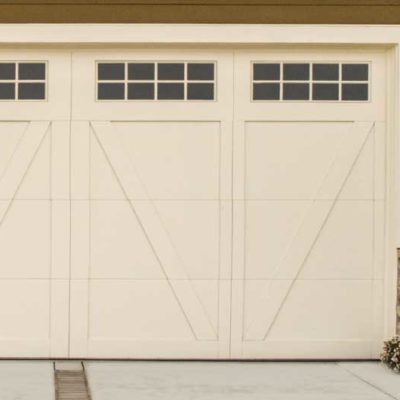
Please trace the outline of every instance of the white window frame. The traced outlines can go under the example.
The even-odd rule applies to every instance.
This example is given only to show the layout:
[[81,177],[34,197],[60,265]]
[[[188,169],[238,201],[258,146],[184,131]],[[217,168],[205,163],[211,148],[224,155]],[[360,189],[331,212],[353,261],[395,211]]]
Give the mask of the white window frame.
[[[344,61],[340,60],[320,61],[307,61],[303,60],[293,61],[281,61],[283,60],[270,61],[256,60],[251,62],[251,97],[250,101],[258,103],[263,102],[293,102],[342,103],[367,103],[371,102],[371,62],[367,60],[363,61]],[[348,65],[351,64],[366,64],[368,67],[368,80],[364,81],[355,80],[351,81],[342,80],[342,64]],[[286,83],[304,83],[309,85],[309,99],[299,100],[283,99],[283,85]],[[258,83],[278,83],[280,88],[280,98],[278,99],[254,100],[254,84]],[[342,84],[368,84],[368,100],[342,100]],[[280,80],[254,80],[254,64],[279,64],[280,68]],[[297,63],[308,64],[310,72],[308,80],[284,80],[283,75],[283,65],[292,64],[299,64]],[[339,71],[338,80],[314,80],[313,74],[312,72],[314,64],[334,64],[338,65]],[[323,100],[313,99],[312,92],[314,83],[317,84],[338,84],[338,100]]]
[[[96,101],[105,102],[109,101],[114,102],[122,101],[125,102],[204,102],[215,102],[217,99],[217,62],[213,60],[133,60],[96,60]],[[154,64],[155,75],[153,80],[130,80],[128,77],[128,65],[132,63],[135,64]],[[124,64],[125,78],[120,80],[99,80],[98,75],[98,64],[110,64]],[[124,83],[124,99],[98,99],[98,87],[99,83]],[[128,99],[128,83],[150,83],[154,84],[154,99]],[[188,79],[188,64],[205,64],[214,64],[214,80],[194,80]],[[183,79],[177,80],[160,80],[158,76],[158,64],[165,64],[163,63],[174,64],[183,64],[184,68],[184,75]],[[172,83],[183,84],[184,91],[184,95],[182,99],[158,99],[158,83]],[[187,99],[188,85],[192,83],[196,83],[213,84],[213,99]]]
[[[0,84],[7,83],[11,83],[15,85],[15,99],[0,99],[0,102],[46,102],[48,99],[48,60],[1,60],[0,64],[6,63],[15,64],[16,69],[15,74],[15,78],[7,80],[0,79]],[[41,83],[45,85],[44,99],[19,99],[19,83]],[[19,79],[19,64],[27,64],[25,63],[34,64],[45,64],[45,79]]]

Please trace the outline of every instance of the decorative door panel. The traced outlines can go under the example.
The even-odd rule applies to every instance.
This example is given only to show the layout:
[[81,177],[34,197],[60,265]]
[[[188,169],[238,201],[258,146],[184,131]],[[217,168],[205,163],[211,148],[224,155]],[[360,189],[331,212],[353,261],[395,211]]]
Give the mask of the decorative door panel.
[[68,357],[69,231],[69,136],[70,122],[70,55],[62,52],[25,50],[2,50],[0,57],[0,273],[0,357]]
[[2,266],[0,273],[1,301],[0,313],[2,321],[0,329],[0,353],[2,357],[66,357],[68,353],[68,298],[69,276],[69,242],[68,157],[69,123],[62,121],[51,122],[47,121],[34,122],[0,122],[0,135],[2,158],[0,185],[0,262]]
[[[99,62],[120,65],[137,65],[138,60],[147,66],[155,63],[188,62],[218,63],[215,77],[223,89],[213,101],[143,101],[87,99],[81,108],[74,108],[73,113],[78,118],[84,117],[87,121],[73,121],[72,130],[72,205],[71,357],[151,358],[229,358],[231,212],[231,107],[227,102],[231,79],[232,64],[226,55],[216,54],[160,52],[108,52],[97,54],[82,53],[75,57],[76,86],[87,85],[90,94],[96,93],[95,80],[84,83],[78,71],[92,70]],[[80,94],[76,93],[76,103],[82,102]],[[226,67],[223,74],[219,63]]]
[[[379,345],[383,337],[383,273],[385,266],[385,123],[375,119],[381,113],[384,70],[379,69],[384,59],[373,54],[354,54],[351,63],[355,64],[370,63],[370,83],[375,89],[367,102],[322,102],[293,100],[265,101],[251,100],[251,92],[244,88],[243,78],[246,65],[248,76],[259,72],[250,70],[255,62],[270,66],[269,62],[282,66],[286,63],[304,66],[311,61],[317,63],[343,59],[349,64],[351,55],[334,53],[305,55],[299,52],[287,57],[280,52],[245,54],[237,57],[236,71],[238,92],[235,101],[243,105],[235,115],[234,194],[232,341],[232,358],[376,358],[379,354]],[[297,106],[304,109],[300,119],[294,110]],[[272,107],[275,111],[275,119],[267,118]],[[360,120],[347,120],[352,111]],[[285,91],[285,71],[282,79],[280,89]],[[382,81],[373,81],[378,71]],[[314,90],[311,77],[309,90]]]
[[[236,322],[236,357],[274,358],[308,357],[323,358],[367,358],[376,357],[375,346],[378,340],[375,329],[382,326],[373,312],[375,302],[381,304],[384,218],[384,202],[381,191],[384,174],[383,158],[376,155],[384,145],[384,125],[380,123],[276,123],[257,123],[246,123],[244,130],[246,169],[244,198],[234,202],[236,221],[243,221],[243,225],[236,225],[234,252],[241,251],[245,261],[242,265],[237,258],[234,270],[235,285],[234,300],[243,304],[243,312],[239,314],[237,303],[233,307]],[[272,154],[274,149],[281,157],[258,157],[261,147]],[[285,139],[291,149],[281,144]]]

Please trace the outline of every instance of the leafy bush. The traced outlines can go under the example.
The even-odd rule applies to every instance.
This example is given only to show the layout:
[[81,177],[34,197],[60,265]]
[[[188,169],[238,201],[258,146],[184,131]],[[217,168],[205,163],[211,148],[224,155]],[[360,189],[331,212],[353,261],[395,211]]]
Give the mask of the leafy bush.
[[384,346],[383,351],[381,354],[381,361],[391,369],[399,374],[400,370],[400,336],[396,336],[389,340],[384,342]]

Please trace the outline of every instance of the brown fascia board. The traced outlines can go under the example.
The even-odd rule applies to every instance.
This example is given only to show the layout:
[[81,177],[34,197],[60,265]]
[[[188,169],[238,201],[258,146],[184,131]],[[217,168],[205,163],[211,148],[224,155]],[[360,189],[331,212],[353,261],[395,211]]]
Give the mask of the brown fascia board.
[[400,24],[400,0],[354,0],[350,1],[336,0],[285,0],[281,1],[273,0],[158,0],[137,1],[132,0],[0,0],[0,23],[205,23],[284,24]]

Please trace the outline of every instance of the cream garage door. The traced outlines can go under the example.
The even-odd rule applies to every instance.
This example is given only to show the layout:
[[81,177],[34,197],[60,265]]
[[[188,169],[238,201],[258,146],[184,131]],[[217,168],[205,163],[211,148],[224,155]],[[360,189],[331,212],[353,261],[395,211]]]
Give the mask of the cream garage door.
[[2,52],[0,62],[0,318],[0,356],[118,358],[377,358],[383,333],[385,245],[386,241],[385,132],[385,53],[377,51],[299,49],[295,51],[161,50],[78,50],[71,52],[41,51]]

